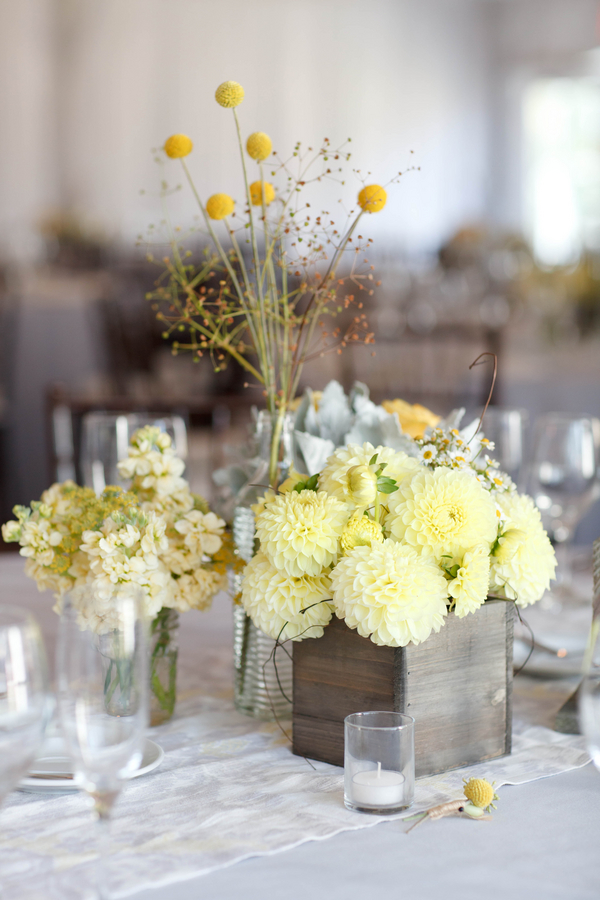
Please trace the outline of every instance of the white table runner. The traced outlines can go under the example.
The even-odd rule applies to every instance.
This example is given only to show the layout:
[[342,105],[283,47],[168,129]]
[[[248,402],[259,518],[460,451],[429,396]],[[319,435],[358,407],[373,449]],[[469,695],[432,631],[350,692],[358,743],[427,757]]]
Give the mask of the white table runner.
[[[194,696],[180,704],[177,718],[151,735],[166,751],[165,761],[157,770],[128,784],[116,809],[109,849],[110,883],[115,897],[125,897],[143,888],[170,884],[255,856],[275,853],[307,841],[325,839],[343,831],[374,826],[383,818],[347,811],[343,804],[343,770],[317,762],[314,770],[304,759],[293,756],[288,743],[275,725],[258,723],[236,713],[229,700]],[[92,816],[84,795],[35,795],[14,793],[0,812],[0,879],[6,900],[74,900],[81,897],[81,885],[90,878],[95,850]],[[516,722],[512,756],[417,782],[415,806],[405,815],[460,796],[464,776],[478,775],[501,784],[518,784],[582,766],[589,761],[582,738],[557,734],[548,728]],[[465,827],[482,827],[476,822],[465,822]]]

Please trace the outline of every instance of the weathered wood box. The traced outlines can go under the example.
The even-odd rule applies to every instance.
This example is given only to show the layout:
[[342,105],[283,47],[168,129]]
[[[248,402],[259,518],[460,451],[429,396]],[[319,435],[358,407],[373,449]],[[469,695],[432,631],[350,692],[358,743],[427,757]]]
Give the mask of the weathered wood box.
[[416,776],[432,774],[507,755],[511,752],[513,624],[513,603],[498,600],[486,602],[477,612],[462,619],[449,614],[443,628],[420,645],[397,649],[377,646],[346,626],[342,620],[334,618],[320,639],[302,641],[294,645],[293,736],[293,753],[342,766],[344,755],[344,718],[351,713],[373,710],[393,710],[407,713],[415,718]]

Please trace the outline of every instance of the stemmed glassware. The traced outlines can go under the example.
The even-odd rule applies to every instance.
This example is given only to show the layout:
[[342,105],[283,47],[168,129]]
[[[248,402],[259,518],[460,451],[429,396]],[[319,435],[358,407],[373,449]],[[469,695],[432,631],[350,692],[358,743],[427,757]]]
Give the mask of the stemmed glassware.
[[146,623],[143,617],[143,598],[140,589],[131,585],[116,586],[103,594],[92,584],[69,594],[64,600],[60,623],[57,654],[59,716],[68,752],[73,761],[75,782],[92,797],[99,828],[100,853],[96,873],[97,897],[108,897],[103,853],[112,809],[126,779],[138,768],[142,758],[148,717],[148,669]]
[[556,545],[559,564],[558,576],[560,593],[566,596],[572,595],[569,549],[577,525],[599,494],[598,465],[600,442],[600,423],[597,419],[562,413],[550,413],[539,417],[536,422],[528,481],[528,492],[534,499],[541,513],[544,525]]
[[37,624],[31,615],[16,607],[0,605],[0,803],[16,785],[32,763],[42,742],[44,731],[51,712],[51,700],[48,690],[46,661],[43,641]]
[[486,438],[494,442],[496,448],[489,454],[499,462],[500,469],[511,477],[514,482],[519,485],[523,472],[528,434],[529,416],[525,410],[519,409],[507,409],[490,406],[485,413],[482,425],[482,430]]
[[179,416],[163,416],[151,413],[123,413],[93,412],[85,415],[82,424],[81,451],[80,455],[81,475],[85,486],[93,488],[100,495],[107,485],[115,485],[124,487],[126,482],[120,476],[117,466],[118,462],[127,458],[130,439],[136,430],[149,424],[159,428],[170,435],[178,455],[184,460],[187,456],[187,434],[184,419]]

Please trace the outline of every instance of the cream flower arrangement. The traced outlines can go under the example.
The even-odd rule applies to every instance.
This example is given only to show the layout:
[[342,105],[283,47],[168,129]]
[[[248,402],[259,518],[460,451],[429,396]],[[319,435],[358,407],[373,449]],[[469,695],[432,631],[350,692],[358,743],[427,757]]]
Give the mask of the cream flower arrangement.
[[300,640],[321,635],[333,612],[374,644],[398,647],[420,643],[442,628],[449,611],[460,618],[476,612],[489,596],[514,601],[523,606],[540,599],[553,576],[557,560],[532,499],[520,493],[488,454],[494,446],[480,435],[477,453],[469,450],[475,436],[436,424],[407,446],[413,455],[382,446],[352,444],[334,451],[319,474],[303,479],[279,494],[269,491],[255,508],[257,537],[261,548],[246,569],[242,580],[241,603],[258,628],[277,639]]
[[[100,598],[107,597],[116,584],[135,584],[143,589],[147,617],[153,619],[164,609],[172,608],[182,612],[210,607],[213,596],[227,586],[225,570],[229,557],[224,521],[211,512],[203,500],[190,492],[188,483],[182,476],[185,464],[175,453],[168,435],[153,427],[139,429],[133,436],[128,457],[119,464],[120,475],[132,480],[129,492],[109,486],[99,498],[91,489],[80,487],[69,481],[54,485],[29,507],[15,507],[16,519],[2,526],[4,541],[21,543],[21,556],[27,557],[26,573],[36,581],[40,590],[51,589],[57,598],[56,611],[60,611],[62,595],[92,582],[99,589],[94,593]],[[81,608],[83,619],[99,630],[103,630],[105,618],[101,611],[95,619],[92,608]],[[83,604],[82,592],[75,592]]]

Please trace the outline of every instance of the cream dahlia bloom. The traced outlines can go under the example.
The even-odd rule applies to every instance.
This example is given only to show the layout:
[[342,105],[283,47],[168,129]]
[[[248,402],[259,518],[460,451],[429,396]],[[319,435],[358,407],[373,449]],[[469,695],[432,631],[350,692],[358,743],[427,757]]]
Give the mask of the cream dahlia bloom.
[[433,554],[439,561],[445,553],[461,557],[465,552],[478,544],[487,544],[489,548],[496,540],[499,521],[494,500],[473,475],[465,471],[440,467],[434,470],[422,469],[410,480],[406,480],[392,497],[386,525],[395,539],[408,544],[424,554]]
[[457,617],[461,618],[477,610],[485,601],[488,596],[490,564],[489,547],[485,545],[479,545],[465,553],[455,578],[451,580],[448,586],[448,592],[455,602],[454,611]]
[[292,492],[278,496],[268,504],[258,517],[256,530],[262,550],[276,568],[294,577],[305,575],[317,576],[327,567],[336,561],[339,549],[339,539],[348,518],[348,510],[343,503],[322,491],[304,490],[298,493]]
[[427,639],[432,631],[438,632],[443,625],[446,612],[447,582],[438,565],[432,558],[419,555],[414,549],[388,539],[381,544],[357,547],[340,561],[332,573],[333,598],[338,616],[345,619],[347,625],[377,644],[394,647],[405,646],[410,642],[417,644]]
[[244,572],[241,597],[244,608],[256,626],[262,631],[273,638],[299,640],[306,638],[317,638],[323,636],[323,627],[328,624],[333,613],[333,605],[329,601],[331,597],[331,582],[327,575],[293,577],[275,568],[265,554],[259,551],[250,562]]
[[[505,533],[510,537],[506,542],[499,538],[499,547],[491,558],[490,588],[493,592],[516,601],[522,607],[540,600],[555,574],[556,560],[554,550],[543,527],[539,511],[529,496],[511,492],[500,495],[497,499],[504,517],[506,526]],[[515,536],[515,531],[523,533]]]
[[[352,444],[337,449],[329,458],[319,478],[319,489],[326,491],[340,500],[347,503],[356,504],[352,492],[353,483],[351,470],[356,471],[356,467],[364,467],[372,469],[373,474],[381,463],[387,464],[382,474],[396,480],[399,484],[409,476],[413,475],[419,467],[419,461],[403,453],[384,446],[374,447],[371,443],[367,442],[362,445]],[[369,467],[369,461],[377,453],[377,463]]]

